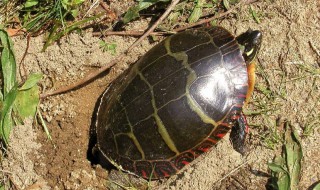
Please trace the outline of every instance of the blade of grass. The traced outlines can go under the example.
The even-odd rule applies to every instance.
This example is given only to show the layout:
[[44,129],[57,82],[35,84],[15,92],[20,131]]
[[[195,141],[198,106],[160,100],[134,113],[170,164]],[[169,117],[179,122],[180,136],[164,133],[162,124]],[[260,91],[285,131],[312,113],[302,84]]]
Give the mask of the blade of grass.
[[38,117],[40,120],[41,124],[43,127],[48,139],[51,140],[52,140],[52,138],[49,131],[43,118],[41,113],[40,113],[39,109],[37,109],[37,113]]

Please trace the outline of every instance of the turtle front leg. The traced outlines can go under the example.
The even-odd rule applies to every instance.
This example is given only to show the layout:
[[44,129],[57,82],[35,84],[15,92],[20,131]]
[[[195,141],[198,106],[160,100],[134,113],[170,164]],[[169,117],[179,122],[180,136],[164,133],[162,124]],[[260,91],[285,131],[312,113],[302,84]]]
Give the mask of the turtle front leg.
[[[241,111],[241,113],[238,119],[236,119],[235,123],[232,129],[230,136],[231,142],[233,143],[233,147],[235,150],[243,155],[246,153],[245,139],[249,131],[249,127],[245,116]],[[252,94],[254,89],[255,79],[255,64],[254,62],[247,64],[248,80],[248,90],[246,96],[246,101],[244,102],[244,106],[246,106],[250,100]]]
[[245,140],[247,135],[249,131],[249,127],[247,123],[247,121],[245,116],[241,111],[241,114],[237,120],[236,120],[235,124],[232,128],[230,135],[230,138],[233,145],[233,148],[238,152],[243,155],[246,153],[247,149],[245,144]]

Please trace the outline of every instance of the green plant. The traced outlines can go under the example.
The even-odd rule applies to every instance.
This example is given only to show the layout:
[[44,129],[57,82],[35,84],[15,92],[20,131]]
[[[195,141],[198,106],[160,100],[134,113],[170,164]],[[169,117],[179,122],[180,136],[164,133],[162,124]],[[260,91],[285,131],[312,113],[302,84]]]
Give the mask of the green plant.
[[272,185],[275,189],[282,190],[297,190],[300,177],[301,168],[302,160],[303,156],[301,143],[298,135],[294,129],[289,123],[285,123],[285,132],[284,137],[285,141],[283,146],[283,150],[281,155],[275,157],[273,162],[268,164],[269,168],[271,170],[272,180]]
[[114,43],[106,43],[105,41],[101,40],[100,42],[99,40],[100,48],[102,48],[103,51],[108,51],[113,55],[117,54],[116,53],[116,49],[117,45]]
[[202,15],[202,9],[205,8],[212,8],[214,5],[210,3],[206,4],[205,5],[204,0],[195,0],[195,5],[193,9],[191,14],[188,19],[188,22],[193,23],[199,20]]
[[9,141],[9,136],[14,125],[14,123],[21,123],[25,118],[30,117],[35,117],[38,104],[39,104],[39,87],[35,84],[41,79],[42,75],[40,74],[31,74],[22,86],[18,88],[18,83],[16,79],[16,65],[15,58],[13,50],[13,44],[6,31],[0,28],[0,36],[1,64],[1,74],[0,99],[0,107],[1,111],[0,116],[0,138],[5,145],[8,145]]
[[42,1],[36,0],[27,0],[25,3],[23,8],[20,13],[23,18],[23,27],[29,32],[34,34],[38,34],[48,30],[49,32],[46,42],[44,46],[43,51],[50,45],[54,42],[70,32],[77,29],[82,25],[90,21],[100,17],[103,14],[99,14],[93,17],[86,18],[82,18],[77,21],[76,18],[78,15],[80,6],[85,0],[57,0],[53,1],[47,0]]
[[261,14],[257,13],[250,4],[250,9],[249,10],[253,18],[256,22],[256,23],[260,24],[261,23],[260,18]]
[[140,17],[139,12],[150,7],[151,6],[157,4],[155,3],[164,2],[169,2],[169,0],[138,0],[138,5],[131,7],[130,7],[126,13],[123,18],[123,21],[125,24],[139,17]]

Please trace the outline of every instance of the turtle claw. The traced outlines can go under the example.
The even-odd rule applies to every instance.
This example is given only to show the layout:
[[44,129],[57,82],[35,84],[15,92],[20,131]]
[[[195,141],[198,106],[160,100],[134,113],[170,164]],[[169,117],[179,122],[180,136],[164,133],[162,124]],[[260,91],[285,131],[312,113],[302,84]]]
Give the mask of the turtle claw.
[[248,129],[249,129],[245,115],[242,112],[240,116],[238,119],[237,119],[235,124],[232,128],[230,135],[230,138],[233,145],[233,148],[238,152],[243,155],[247,152],[247,148],[245,144],[245,140],[248,133]]

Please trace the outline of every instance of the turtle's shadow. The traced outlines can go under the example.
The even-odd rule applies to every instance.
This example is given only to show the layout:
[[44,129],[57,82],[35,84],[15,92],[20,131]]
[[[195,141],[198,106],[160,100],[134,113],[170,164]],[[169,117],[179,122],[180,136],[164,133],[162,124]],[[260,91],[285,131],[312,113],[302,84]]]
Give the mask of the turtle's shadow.
[[97,137],[95,124],[96,122],[97,116],[96,114],[101,101],[102,94],[101,94],[95,104],[93,113],[92,114],[90,127],[89,134],[89,140],[87,154],[87,158],[91,163],[92,166],[100,164],[99,165],[108,170],[115,169],[115,165],[114,167],[107,159],[104,159],[104,155],[103,157],[96,147],[97,141]]

